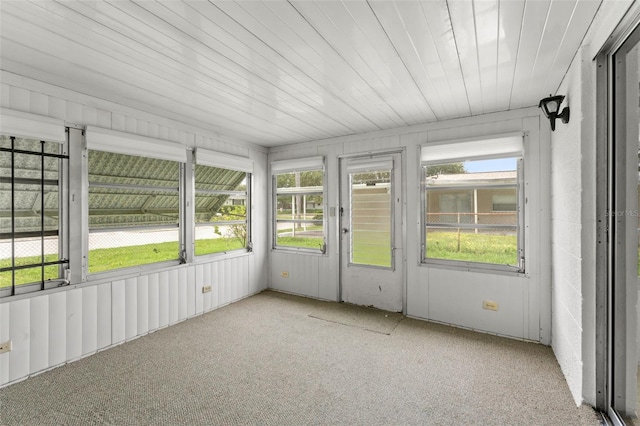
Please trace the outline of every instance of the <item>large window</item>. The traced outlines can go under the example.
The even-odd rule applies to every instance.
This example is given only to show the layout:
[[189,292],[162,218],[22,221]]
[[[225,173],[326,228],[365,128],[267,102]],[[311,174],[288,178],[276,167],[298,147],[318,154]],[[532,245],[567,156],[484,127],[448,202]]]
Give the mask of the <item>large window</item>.
[[320,251],[325,252],[324,189],[325,182],[322,156],[307,159],[278,161],[272,163],[273,187],[274,198],[273,203],[273,234],[274,248]]
[[88,157],[89,183],[89,239],[88,272],[93,273],[159,262],[180,259],[179,219],[180,213],[180,163],[166,160],[91,150]]
[[186,149],[176,144],[88,126],[87,130],[88,160],[88,205],[89,225],[88,248],[88,273],[90,274],[161,262],[186,260],[182,233],[182,197],[186,158]]
[[28,139],[0,134],[0,295],[10,295],[58,286],[63,281],[66,258],[64,244],[65,206],[62,200],[68,159],[64,143]]
[[201,255],[251,249],[251,228],[250,223],[251,201],[251,173],[253,165],[249,159],[220,154],[200,149],[196,153],[195,180],[195,255]]
[[428,263],[471,266],[524,271],[524,257],[522,227],[524,217],[522,205],[522,135],[483,141],[467,141],[435,146],[422,147],[423,199],[423,261]]

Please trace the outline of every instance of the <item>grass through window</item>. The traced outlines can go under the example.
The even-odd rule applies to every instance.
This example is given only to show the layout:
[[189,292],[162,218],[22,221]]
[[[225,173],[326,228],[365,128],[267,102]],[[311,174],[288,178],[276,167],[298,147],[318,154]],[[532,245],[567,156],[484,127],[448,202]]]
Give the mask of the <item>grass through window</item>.
[[465,232],[428,232],[426,240],[427,246],[427,258],[434,259],[465,261],[513,266],[518,264],[517,236],[513,235],[507,235]]
[[[91,250],[89,254],[89,273],[96,273],[116,269],[174,260],[178,259],[179,246],[177,242],[166,242],[162,243]],[[213,239],[198,240],[196,255],[218,252],[225,252],[244,248],[241,242],[236,239],[217,238]],[[41,272],[39,268],[16,270],[16,285],[38,282],[41,280]],[[11,272],[0,274],[0,288],[11,287]],[[40,262],[40,256],[18,258],[22,264]],[[9,267],[12,259],[1,259],[0,267]],[[57,255],[47,255],[46,261],[57,260]]]

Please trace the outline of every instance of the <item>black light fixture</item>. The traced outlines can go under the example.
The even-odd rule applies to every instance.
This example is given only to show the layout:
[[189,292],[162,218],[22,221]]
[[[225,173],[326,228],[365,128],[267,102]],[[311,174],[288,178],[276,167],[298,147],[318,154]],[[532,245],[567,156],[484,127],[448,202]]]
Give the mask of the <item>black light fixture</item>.
[[560,95],[554,96],[550,96],[541,100],[538,106],[540,108],[542,108],[545,115],[550,121],[552,131],[555,131],[555,119],[560,118],[563,123],[568,123],[570,115],[570,110],[568,106],[563,109],[561,113],[559,113],[560,106],[566,96]]

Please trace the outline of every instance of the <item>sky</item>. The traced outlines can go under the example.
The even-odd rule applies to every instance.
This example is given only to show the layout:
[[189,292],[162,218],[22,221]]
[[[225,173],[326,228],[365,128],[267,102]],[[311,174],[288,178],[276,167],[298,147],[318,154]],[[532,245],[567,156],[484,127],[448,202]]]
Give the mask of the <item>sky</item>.
[[511,171],[517,169],[517,158],[507,158],[505,159],[496,159],[486,160],[472,161],[468,161],[464,163],[465,170],[469,173],[479,172],[496,171]]

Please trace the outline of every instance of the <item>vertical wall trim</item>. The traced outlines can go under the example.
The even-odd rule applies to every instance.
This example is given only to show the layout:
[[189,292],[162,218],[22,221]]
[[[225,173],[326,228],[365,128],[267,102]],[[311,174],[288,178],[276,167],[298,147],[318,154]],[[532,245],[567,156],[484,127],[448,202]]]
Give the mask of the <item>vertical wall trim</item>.
[[68,128],[69,150],[69,198],[68,203],[69,223],[74,225],[69,227],[68,239],[69,249],[69,279],[71,283],[76,284],[86,281],[88,266],[87,258],[88,244],[88,172],[87,149],[83,131],[75,128]]
[[192,263],[195,258],[195,167],[193,153],[190,149],[187,153],[186,162],[181,168],[181,181],[180,190],[184,193],[181,198],[182,206],[180,214],[181,216],[180,225],[182,229],[183,252],[181,254],[185,263]]
[[596,300],[596,328],[595,332],[596,336],[596,364],[595,372],[596,408],[606,411],[607,407],[607,366],[608,362],[607,355],[607,288],[608,276],[607,245],[609,230],[607,214],[609,204],[608,197],[608,165],[609,161],[608,142],[608,117],[609,113],[608,90],[609,73],[608,68],[608,61],[606,53],[601,53],[596,59],[597,71],[596,82],[596,158],[601,160],[596,162],[596,242]]

